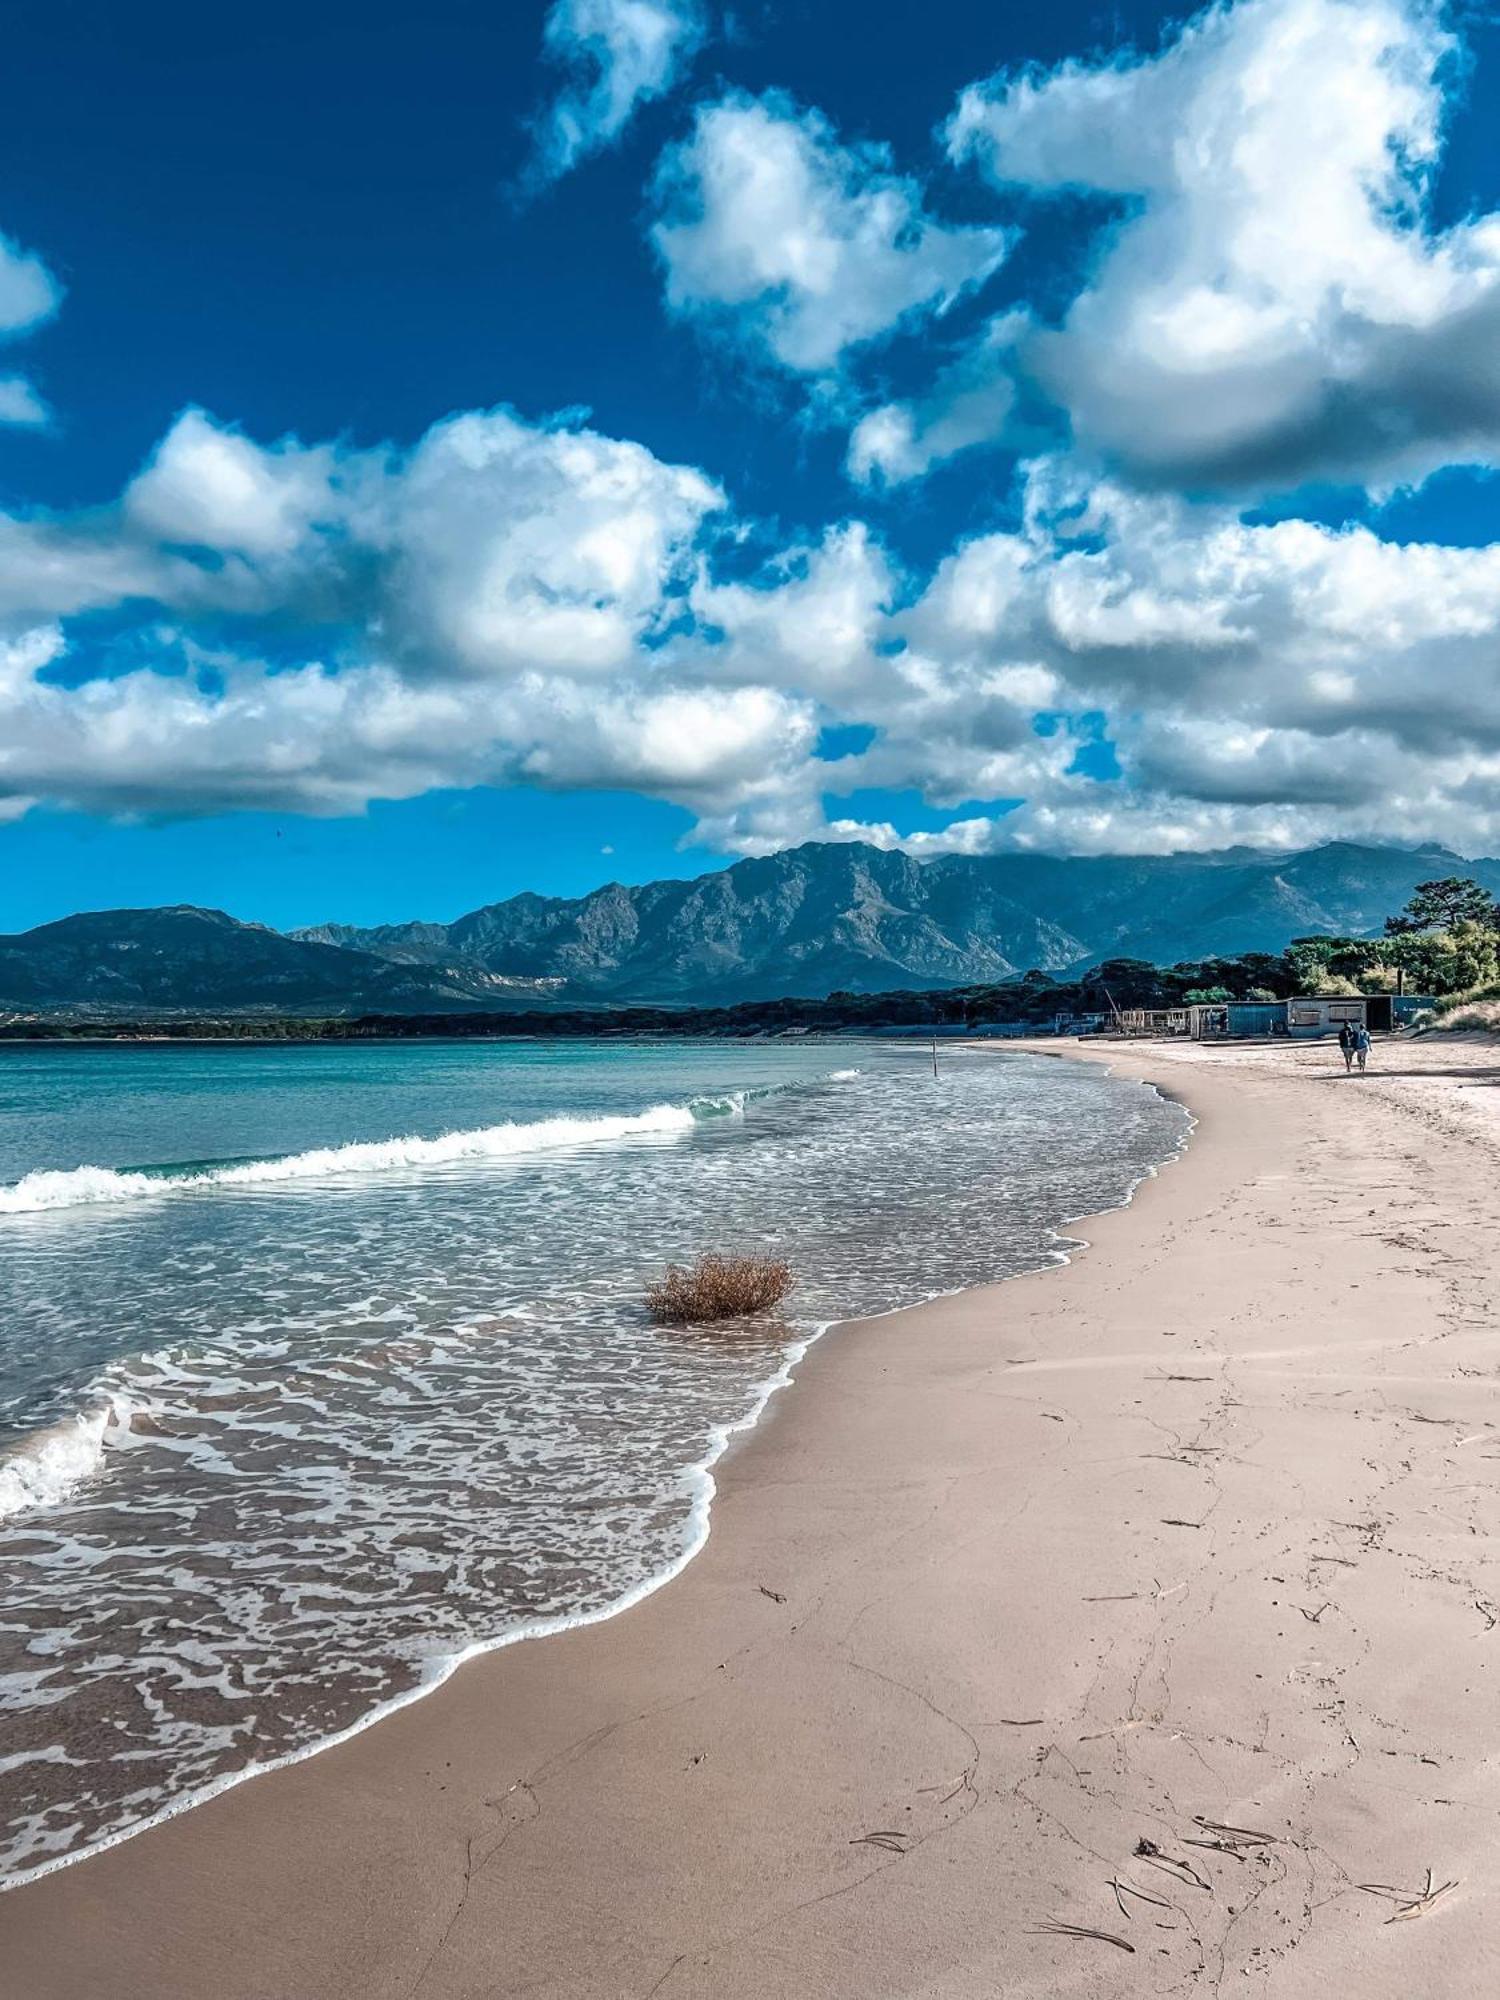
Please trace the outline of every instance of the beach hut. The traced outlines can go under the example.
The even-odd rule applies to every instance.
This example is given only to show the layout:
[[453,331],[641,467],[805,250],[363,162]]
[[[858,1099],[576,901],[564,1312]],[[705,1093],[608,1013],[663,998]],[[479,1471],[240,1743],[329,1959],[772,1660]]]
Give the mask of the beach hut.
[[1373,1033],[1388,1032],[1405,1025],[1435,1005],[1430,996],[1379,994],[1297,997],[1287,1003],[1289,1032],[1294,1037],[1308,1039],[1337,1034],[1343,1025],[1363,1026]]
[[1388,996],[1381,996],[1385,1002],[1383,1022],[1368,1018],[1368,996],[1300,996],[1288,1002],[1288,1031],[1294,1039],[1316,1039],[1338,1034],[1344,1026],[1390,1027],[1390,1004]]
[[1160,1038],[1189,1034],[1189,1015],[1187,1009],[1127,1009],[1117,1010],[1115,1021],[1116,1030],[1127,1037]]
[[1283,1001],[1236,1001],[1228,1004],[1230,1038],[1243,1039],[1261,1039],[1284,1036],[1287,1032],[1287,1003]]
[[1188,1022],[1187,1031],[1193,1040],[1202,1041],[1257,1039],[1284,1036],[1288,1030],[1287,1015],[1288,1003],[1283,1001],[1229,1001],[1218,1003],[1192,1003],[1185,1010]]
[[1302,996],[1280,1001],[1236,1001],[1192,1004],[1185,1009],[1186,1031],[1195,1041],[1210,1041],[1281,1038],[1312,1039],[1336,1035],[1343,1025],[1364,1026],[1372,1033],[1388,1032],[1409,1024],[1435,1004],[1431,997],[1385,994]]

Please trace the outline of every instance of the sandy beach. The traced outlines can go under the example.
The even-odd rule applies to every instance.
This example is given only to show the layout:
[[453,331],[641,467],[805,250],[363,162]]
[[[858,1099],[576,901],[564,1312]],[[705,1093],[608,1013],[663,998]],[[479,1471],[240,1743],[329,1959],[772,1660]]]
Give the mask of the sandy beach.
[[612,1622],[494,1654],[369,1732],[0,1899],[0,1990],[11,2000],[478,2000],[480,1996],[859,1996],[1225,1994],[1475,1997],[1500,1991],[1500,1760],[1495,1734],[1500,1618],[1500,1386],[1493,1321],[1500,1196],[1500,1044],[1380,1044],[1368,1079],[1346,1081],[1333,1048],[1213,1051],[1158,1045],[1078,1052],[1180,1095],[1201,1121],[1186,1152],[1121,1210],[1079,1227],[1091,1246],[1065,1267],[833,1332],[815,1348],[759,1428],[724,1461],[707,1550],[666,1589]]

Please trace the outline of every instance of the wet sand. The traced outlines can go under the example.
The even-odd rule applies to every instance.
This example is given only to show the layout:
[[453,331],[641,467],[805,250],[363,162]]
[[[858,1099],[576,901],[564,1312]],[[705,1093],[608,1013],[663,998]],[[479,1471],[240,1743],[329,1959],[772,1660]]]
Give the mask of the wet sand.
[[0,1993],[19,2000],[479,2000],[479,1996],[923,1996],[1237,1993],[1402,2000],[1500,1992],[1500,1544],[1500,1340],[1495,1303],[1500,1214],[1500,1045],[1379,1044],[1369,1079],[1345,1081],[1334,1050],[1123,1049],[1107,1059],[1182,1096],[1202,1120],[1188,1150],[1124,1210],[1080,1227],[1093,1246],[1068,1266],[835,1332],[815,1349],[761,1427],[723,1463],[709,1546],[681,1578],[613,1622],[494,1654],[351,1743],[251,1783],[76,1867],[0,1898]]

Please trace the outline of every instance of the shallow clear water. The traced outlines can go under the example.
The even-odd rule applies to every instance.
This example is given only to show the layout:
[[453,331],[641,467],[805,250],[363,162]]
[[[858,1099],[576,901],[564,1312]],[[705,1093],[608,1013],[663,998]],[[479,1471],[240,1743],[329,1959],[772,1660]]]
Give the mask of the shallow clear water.
[[[626,1045],[431,1044],[0,1049],[0,1881],[79,1853],[248,1768],[311,1747],[435,1681],[460,1654],[547,1622],[598,1614],[667,1574],[701,1539],[712,1458],[819,1325],[1045,1264],[1067,1219],[1115,1204],[1182,1140],[1185,1115],[1151,1091],[1084,1067],[1014,1052],[944,1048],[935,1080],[925,1047],[795,1043]],[[764,1246],[787,1255],[799,1280],[782,1320],[708,1334],[655,1329],[640,1308],[643,1284],[665,1263],[710,1248]]]

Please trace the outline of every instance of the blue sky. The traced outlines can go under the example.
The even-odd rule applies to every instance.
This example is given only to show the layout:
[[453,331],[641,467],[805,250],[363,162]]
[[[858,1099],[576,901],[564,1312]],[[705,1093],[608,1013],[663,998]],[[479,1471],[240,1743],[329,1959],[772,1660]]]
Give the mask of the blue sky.
[[1468,853],[1500,846],[1500,162],[1493,147],[1500,45],[1487,14],[1373,0],[1248,0],[1187,19],[1148,8],[1004,9],[957,0],[562,0],[547,4],[201,6],[17,0],[0,95],[0,929],[109,903],[208,902],[272,923],[449,915],[505,894],[694,872],[806,838],[867,838],[924,853],[1018,845],[1085,852],[1437,837]]

